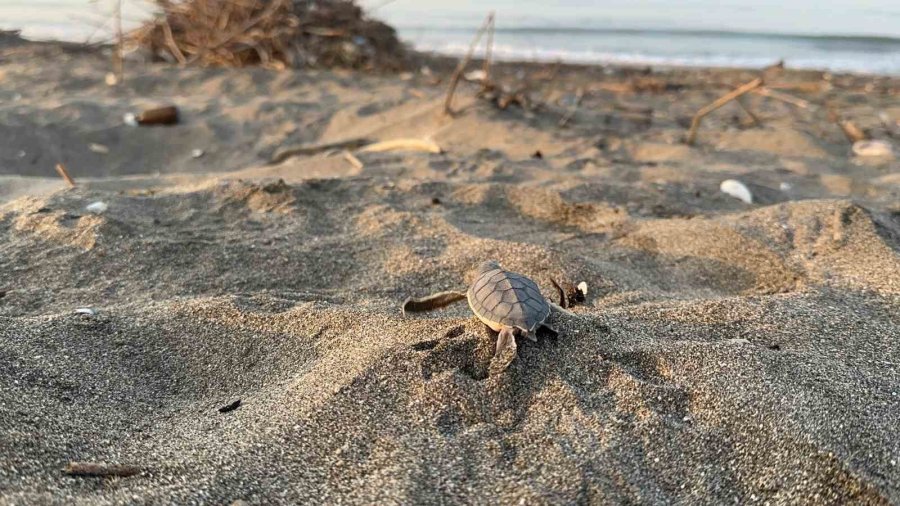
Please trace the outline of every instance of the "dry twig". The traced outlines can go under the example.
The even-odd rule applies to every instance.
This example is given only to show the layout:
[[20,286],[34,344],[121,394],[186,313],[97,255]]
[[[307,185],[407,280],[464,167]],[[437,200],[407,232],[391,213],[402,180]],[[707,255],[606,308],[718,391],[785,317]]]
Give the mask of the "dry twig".
[[57,163],[55,168],[57,172],[67,183],[70,187],[75,188],[76,184],[73,179],[69,174],[65,166],[61,163]]
[[754,90],[763,85],[763,79],[758,77],[722,96],[706,106],[700,109],[695,115],[692,120],[690,128],[686,141],[687,145],[693,145],[695,141],[697,132],[703,117],[741,96]]
[[452,102],[455,91],[462,76],[469,62],[476,47],[484,33],[493,23],[495,13],[491,12],[488,15],[482,25],[477,32],[470,45],[465,56],[459,63],[451,77],[446,99],[444,105],[444,113],[449,115],[452,114]]

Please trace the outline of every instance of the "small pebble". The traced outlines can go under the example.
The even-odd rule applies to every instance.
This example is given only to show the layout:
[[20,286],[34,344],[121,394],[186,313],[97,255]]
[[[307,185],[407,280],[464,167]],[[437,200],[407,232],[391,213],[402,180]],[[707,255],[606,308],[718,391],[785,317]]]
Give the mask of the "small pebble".
[[97,311],[95,309],[87,307],[82,307],[84,308],[79,308],[75,309],[75,314],[80,314],[92,316],[97,314]]
[[137,119],[135,114],[131,113],[126,113],[123,117],[123,121],[126,125],[134,127],[137,127],[138,125]]
[[202,157],[205,153],[205,151],[201,149],[193,149],[191,152],[191,156],[196,159]]

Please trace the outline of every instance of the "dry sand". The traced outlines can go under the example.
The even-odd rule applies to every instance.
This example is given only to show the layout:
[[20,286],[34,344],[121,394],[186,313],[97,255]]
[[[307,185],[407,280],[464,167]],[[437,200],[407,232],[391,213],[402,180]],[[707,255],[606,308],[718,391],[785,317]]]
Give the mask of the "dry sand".
[[[754,98],[765,125],[751,128],[733,104],[709,117],[694,149],[679,143],[691,113],[723,90],[709,82],[739,83],[751,74],[737,71],[677,70],[654,73],[669,89],[617,92],[635,70],[567,67],[538,85],[555,108],[498,111],[463,86],[455,119],[438,115],[444,89],[420,74],[408,79],[347,74],[182,69],[131,64],[124,87],[103,85],[106,57],[56,45],[9,44],[0,55],[0,504],[248,503],[453,504],[665,503],[900,504],[900,167],[896,161],[856,164],[840,131],[817,113]],[[399,315],[404,297],[464,287],[471,268],[489,257],[532,277],[552,297],[551,277],[589,284],[589,298],[571,317],[555,317],[563,336],[520,345],[521,356],[505,374],[486,374],[494,339],[463,305],[411,318]],[[277,166],[262,163],[278,145],[352,138],[434,137],[446,154],[360,154],[363,170],[329,154],[293,158]],[[897,79],[835,75],[833,90],[803,97],[834,102],[879,138],[878,111],[900,116]],[[176,127],[134,128],[121,125],[122,114],[171,100],[181,108],[184,120]],[[129,478],[71,478],[60,471],[70,461],[137,464],[143,473]],[[727,177],[745,181],[758,200],[749,205],[717,191]],[[578,85],[588,92],[567,129],[556,126]],[[506,65],[499,71],[508,80],[550,71],[536,66]],[[69,191],[50,171],[64,160],[80,185]],[[99,216],[84,209],[99,199],[110,207]],[[243,405],[227,414],[217,410],[238,398]],[[788,73],[788,79],[807,80],[812,73]]]

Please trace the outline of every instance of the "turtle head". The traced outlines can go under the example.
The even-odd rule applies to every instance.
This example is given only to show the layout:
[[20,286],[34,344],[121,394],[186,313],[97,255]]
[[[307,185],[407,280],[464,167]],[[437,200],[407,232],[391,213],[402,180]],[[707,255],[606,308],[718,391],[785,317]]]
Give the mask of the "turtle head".
[[484,262],[483,262],[478,266],[477,270],[477,274],[482,274],[486,272],[494,270],[501,269],[500,264],[495,260],[489,260]]

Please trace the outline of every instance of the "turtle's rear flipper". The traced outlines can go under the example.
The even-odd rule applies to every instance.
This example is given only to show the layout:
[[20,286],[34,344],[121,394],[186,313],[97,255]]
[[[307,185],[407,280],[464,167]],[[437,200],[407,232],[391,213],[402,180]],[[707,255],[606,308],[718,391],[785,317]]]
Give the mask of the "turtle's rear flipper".
[[552,339],[556,339],[559,335],[559,331],[553,327],[546,324],[542,324],[537,330],[543,334],[550,337]]
[[402,310],[404,314],[408,312],[419,312],[432,310],[444,307],[458,301],[466,298],[466,294],[461,292],[451,291],[437,293],[423,298],[407,298],[402,305]]
[[506,370],[509,366],[517,357],[517,347],[515,339],[515,331],[509,327],[503,327],[500,332],[497,339],[495,353],[490,365],[490,374],[499,374]]

